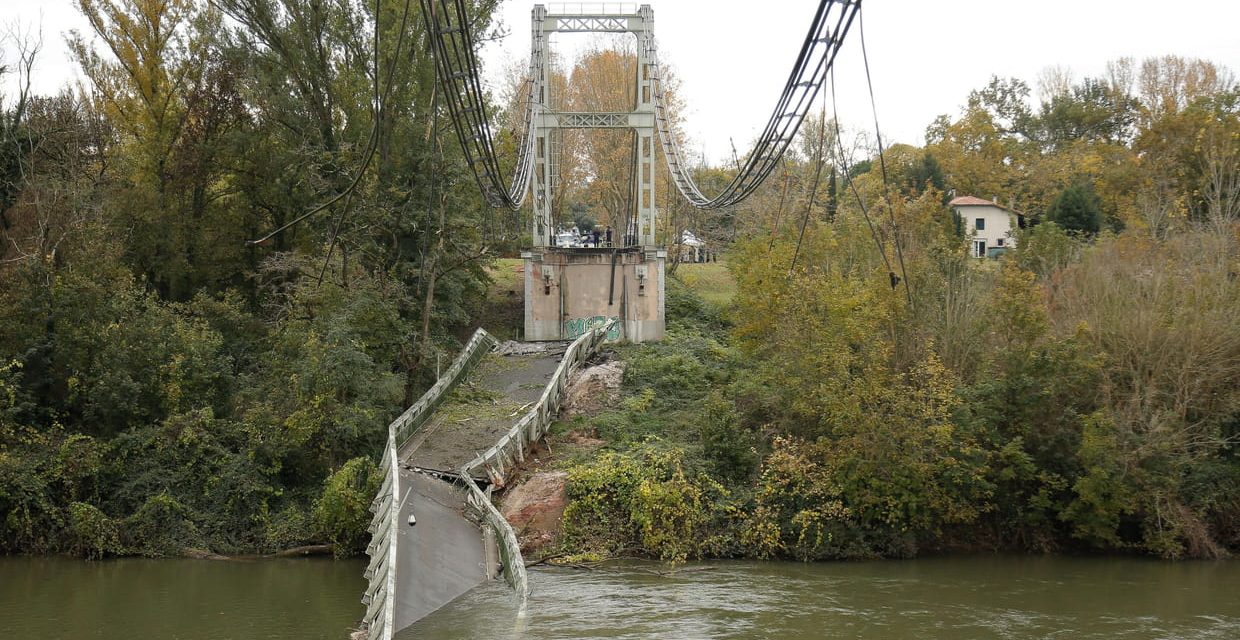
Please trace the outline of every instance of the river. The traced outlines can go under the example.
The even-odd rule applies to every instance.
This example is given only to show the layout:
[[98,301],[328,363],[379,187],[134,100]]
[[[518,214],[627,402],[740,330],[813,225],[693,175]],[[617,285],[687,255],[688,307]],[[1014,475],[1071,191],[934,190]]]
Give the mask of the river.
[[1070,558],[991,556],[819,564],[732,562],[693,565],[670,577],[653,573],[654,565],[636,565],[606,570],[532,569],[533,594],[525,618],[514,623],[515,611],[503,585],[489,585],[469,593],[399,634],[397,639],[432,638],[436,640],[580,638],[636,639],[641,638],[784,639],[821,638],[939,638],[956,640],[990,638],[1169,638],[1240,638],[1240,562],[1169,562],[1129,558]]
[[[594,571],[539,567],[530,571],[533,596],[521,617],[506,586],[500,581],[475,590],[400,633],[398,639],[464,640],[570,638],[953,638],[1149,638],[1240,638],[1240,561],[1169,563],[1148,559],[987,556],[818,564],[739,562],[694,563],[671,573],[656,563],[630,563]],[[361,615],[362,562],[323,559],[226,561],[124,559],[90,563],[65,558],[0,558],[0,638],[128,639],[132,638],[199,639],[343,640]]]
[[5,640],[156,640],[345,640],[365,612],[360,600],[365,588],[363,560],[337,561],[323,558],[235,560],[149,559],[128,558],[91,562],[59,557],[0,557],[0,639]]

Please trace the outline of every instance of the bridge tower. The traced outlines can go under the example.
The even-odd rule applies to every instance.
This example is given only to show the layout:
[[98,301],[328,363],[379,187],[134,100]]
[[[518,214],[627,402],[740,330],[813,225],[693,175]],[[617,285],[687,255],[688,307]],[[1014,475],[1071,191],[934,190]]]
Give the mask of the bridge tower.
[[[523,253],[525,268],[525,340],[570,340],[617,317],[621,321],[612,337],[637,342],[662,339],[665,327],[664,283],[666,251],[656,245],[655,168],[656,123],[653,13],[649,5],[572,5],[549,12],[545,5],[535,5],[532,12],[531,60],[536,60],[530,99],[535,103],[531,133],[534,137],[532,250]],[[602,246],[570,247],[557,243],[552,203],[558,184],[558,155],[561,130],[573,128],[628,129],[636,132],[634,216],[625,229],[613,229],[611,242],[601,241]],[[630,33],[636,36],[635,108],[625,112],[568,112],[551,109],[551,61],[547,51],[551,33]]]

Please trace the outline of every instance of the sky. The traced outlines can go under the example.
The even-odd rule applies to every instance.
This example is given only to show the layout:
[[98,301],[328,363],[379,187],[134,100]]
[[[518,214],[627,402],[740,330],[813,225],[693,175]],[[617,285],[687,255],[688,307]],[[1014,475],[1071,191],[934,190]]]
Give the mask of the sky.
[[[1008,0],[864,0],[862,11],[877,113],[884,141],[923,145],[925,127],[939,114],[957,115],[971,90],[985,86],[991,75],[1021,78],[1035,88],[1038,74],[1049,65],[1071,68],[1077,78],[1101,75],[1107,61],[1126,56],[1140,58],[1170,54],[1208,59],[1240,73],[1240,3],[1227,0],[1043,0],[1019,2]],[[684,128],[694,142],[689,148],[716,163],[730,157],[733,142],[742,155],[765,124],[785,82],[817,6],[817,0],[651,0],[661,61],[679,75],[686,107]],[[0,0],[0,27],[41,30],[44,42],[34,78],[36,93],[52,93],[79,77],[63,40],[69,29],[90,30],[71,0]],[[848,128],[874,130],[860,47],[860,29],[853,27],[836,62],[839,117]],[[500,18],[510,35],[485,47],[482,58],[486,75],[498,80],[501,68],[528,57],[531,1],[503,0]],[[560,35],[554,50],[569,57],[587,36]],[[2,51],[10,63],[12,51]]]

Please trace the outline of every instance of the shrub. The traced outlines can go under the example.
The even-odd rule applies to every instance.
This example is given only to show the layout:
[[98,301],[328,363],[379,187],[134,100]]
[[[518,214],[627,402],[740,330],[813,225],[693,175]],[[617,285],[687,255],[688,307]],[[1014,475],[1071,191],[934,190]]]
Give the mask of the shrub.
[[183,549],[202,546],[202,540],[189,508],[167,493],[161,493],[148,498],[137,511],[126,520],[124,530],[126,546],[135,553],[151,557],[179,555]]
[[712,537],[711,523],[721,505],[707,497],[711,493],[722,494],[722,487],[706,478],[692,480],[686,475],[683,465],[684,452],[679,449],[659,450],[650,442],[635,453],[607,453],[591,463],[570,468],[567,486],[568,503],[563,516],[565,541],[570,547],[601,556],[640,551],[674,563],[700,556],[718,541]]
[[119,539],[117,523],[96,507],[87,503],[75,502],[70,505],[68,530],[69,540],[69,552],[87,559],[100,559],[108,555],[115,555],[123,552]]
[[369,507],[379,489],[379,475],[374,464],[367,457],[358,457],[350,460],[327,478],[322,495],[316,503],[314,510],[314,522],[319,535],[333,545],[333,553],[338,557],[350,557],[364,552],[369,536],[367,528],[371,518]]

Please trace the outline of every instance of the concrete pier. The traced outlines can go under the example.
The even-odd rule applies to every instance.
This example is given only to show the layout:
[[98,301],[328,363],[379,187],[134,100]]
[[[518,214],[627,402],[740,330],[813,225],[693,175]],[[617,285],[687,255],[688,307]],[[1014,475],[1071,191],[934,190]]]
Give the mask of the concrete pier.
[[622,248],[571,248],[544,247],[521,254],[525,262],[525,341],[571,340],[615,318],[622,320],[609,339],[624,339],[634,343],[661,340],[665,331],[665,291],[664,287],[666,252],[662,250],[636,247]]

